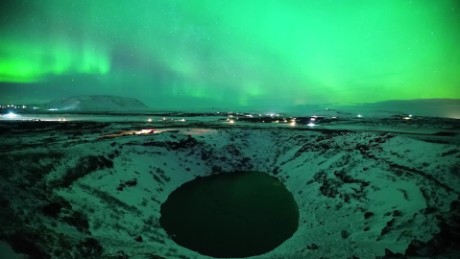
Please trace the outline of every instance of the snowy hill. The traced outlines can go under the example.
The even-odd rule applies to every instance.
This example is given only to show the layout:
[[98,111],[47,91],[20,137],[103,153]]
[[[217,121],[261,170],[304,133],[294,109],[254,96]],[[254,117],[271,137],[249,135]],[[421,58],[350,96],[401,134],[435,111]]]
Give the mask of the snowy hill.
[[63,98],[54,100],[44,105],[45,109],[60,111],[90,112],[121,112],[144,111],[149,109],[149,107],[137,99],[125,97],[105,95],[87,95],[85,96],[76,96]]

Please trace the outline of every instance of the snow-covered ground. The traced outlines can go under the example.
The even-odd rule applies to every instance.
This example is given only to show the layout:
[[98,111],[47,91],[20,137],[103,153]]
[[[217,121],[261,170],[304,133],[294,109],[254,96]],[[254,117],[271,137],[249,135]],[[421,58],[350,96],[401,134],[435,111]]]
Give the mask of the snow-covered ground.
[[46,121],[46,116],[40,121],[0,120],[0,217],[2,224],[0,239],[9,244],[18,253],[28,253],[43,258],[210,258],[179,246],[170,239],[159,224],[160,206],[177,187],[199,176],[236,171],[256,171],[265,172],[280,179],[293,194],[300,211],[299,228],[292,237],[269,253],[251,258],[394,258],[398,253],[413,256],[437,256],[459,258],[459,250],[453,249],[460,236],[460,120],[423,118],[336,119],[332,120],[318,119],[308,126],[309,119],[296,118],[296,123],[292,123],[293,118],[280,119],[237,120],[238,116],[227,117],[155,117],[136,120],[100,120],[72,121],[72,115],[65,120]]

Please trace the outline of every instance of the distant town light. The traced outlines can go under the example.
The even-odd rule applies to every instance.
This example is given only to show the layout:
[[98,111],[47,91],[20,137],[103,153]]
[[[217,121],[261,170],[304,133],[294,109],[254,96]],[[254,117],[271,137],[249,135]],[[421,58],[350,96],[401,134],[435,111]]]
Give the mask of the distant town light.
[[14,113],[10,111],[9,113],[5,115],[5,117],[10,118],[15,118],[19,116],[19,115]]
[[151,122],[152,122],[152,119],[150,118],[146,121]]
[[135,131],[135,134],[139,135],[144,134],[150,134],[154,133],[154,129],[141,129],[143,130]]
[[312,127],[316,126],[316,124],[311,122],[307,124],[307,126]]
[[362,118],[363,116],[360,114],[357,115],[358,118]]

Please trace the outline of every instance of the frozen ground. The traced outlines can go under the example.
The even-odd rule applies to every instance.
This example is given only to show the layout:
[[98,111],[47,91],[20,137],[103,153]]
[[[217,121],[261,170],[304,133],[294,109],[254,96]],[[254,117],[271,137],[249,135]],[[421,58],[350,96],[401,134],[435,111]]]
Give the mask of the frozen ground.
[[17,252],[42,258],[210,258],[176,245],[159,225],[159,208],[172,190],[198,176],[244,170],[266,172],[279,178],[294,195],[300,210],[299,229],[291,238],[269,253],[251,258],[394,258],[401,255],[449,258],[459,258],[460,218],[460,121],[451,119],[419,118],[396,116],[385,118],[298,118],[242,114],[222,115],[196,115],[176,114],[169,116],[106,116],[48,115],[0,120],[0,218],[2,225],[0,232],[1,247],[11,246]]

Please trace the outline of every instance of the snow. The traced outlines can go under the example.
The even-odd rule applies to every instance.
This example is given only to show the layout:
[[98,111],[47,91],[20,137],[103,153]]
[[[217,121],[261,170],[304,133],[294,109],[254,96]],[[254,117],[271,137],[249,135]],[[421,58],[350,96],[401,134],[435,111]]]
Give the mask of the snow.
[[[92,255],[119,256],[123,254],[140,258],[156,255],[165,258],[210,258],[179,246],[170,239],[158,223],[160,206],[177,187],[199,176],[245,170],[265,172],[279,178],[293,194],[300,211],[299,229],[292,237],[270,252],[253,258],[345,258],[349,257],[372,258],[385,255],[385,249],[404,254],[412,240],[428,241],[439,232],[439,219],[450,213],[450,205],[460,194],[460,145],[458,121],[427,119],[410,124],[392,120],[338,120],[327,124],[318,119],[318,126],[313,128],[298,123],[293,127],[284,124],[239,122],[230,125],[220,118],[185,117],[185,122],[156,120],[133,122],[109,122],[105,120],[98,122],[73,121],[72,116],[65,122],[28,121],[0,121],[0,168],[0,196],[4,209],[0,216],[3,222],[8,217],[9,227],[0,231],[0,238],[6,242],[13,242],[11,236],[15,233],[25,233],[26,239],[54,258],[69,258],[81,256],[86,239],[93,238],[102,246],[102,252],[93,247]],[[55,216],[44,213],[43,207],[57,202],[62,207]],[[142,242],[136,240],[141,235]]]

